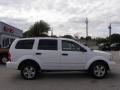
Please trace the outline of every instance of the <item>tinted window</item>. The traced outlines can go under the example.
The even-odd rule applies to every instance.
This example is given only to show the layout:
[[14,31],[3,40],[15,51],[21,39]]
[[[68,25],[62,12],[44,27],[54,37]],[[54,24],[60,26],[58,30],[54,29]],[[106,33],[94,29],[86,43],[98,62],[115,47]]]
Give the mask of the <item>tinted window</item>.
[[81,47],[79,47],[81,46],[76,43],[70,41],[62,40],[62,50],[65,51],[79,51],[84,48]]
[[118,48],[120,45],[120,44],[117,44]]
[[18,41],[18,42],[15,47],[17,49],[32,49],[33,48],[34,40],[22,40]]
[[50,40],[44,39],[46,40],[41,39],[43,40],[39,40],[38,49],[43,50],[57,50],[57,40]]

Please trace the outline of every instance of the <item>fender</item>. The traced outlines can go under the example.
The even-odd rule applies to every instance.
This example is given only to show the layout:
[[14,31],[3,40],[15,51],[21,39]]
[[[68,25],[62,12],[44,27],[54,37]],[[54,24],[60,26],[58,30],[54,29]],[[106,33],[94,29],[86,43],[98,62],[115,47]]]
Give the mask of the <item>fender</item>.
[[86,63],[85,68],[85,70],[89,70],[88,69],[93,62],[100,60],[105,61],[107,64],[107,60],[103,57],[101,56],[97,56],[92,58]]

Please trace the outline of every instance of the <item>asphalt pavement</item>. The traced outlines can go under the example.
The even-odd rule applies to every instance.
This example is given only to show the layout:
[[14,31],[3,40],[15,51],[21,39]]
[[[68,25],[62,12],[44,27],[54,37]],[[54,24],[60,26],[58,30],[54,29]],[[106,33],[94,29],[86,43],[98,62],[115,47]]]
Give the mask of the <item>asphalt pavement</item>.
[[20,72],[16,70],[7,69],[6,66],[2,65],[0,65],[0,90],[120,90],[120,52],[109,52],[112,53],[114,57],[114,61],[118,62],[117,63],[112,70],[112,71],[106,78],[98,80],[99,79],[94,79],[90,77],[87,73],[75,72],[54,72],[44,73],[39,76],[36,80],[25,80],[20,76]]

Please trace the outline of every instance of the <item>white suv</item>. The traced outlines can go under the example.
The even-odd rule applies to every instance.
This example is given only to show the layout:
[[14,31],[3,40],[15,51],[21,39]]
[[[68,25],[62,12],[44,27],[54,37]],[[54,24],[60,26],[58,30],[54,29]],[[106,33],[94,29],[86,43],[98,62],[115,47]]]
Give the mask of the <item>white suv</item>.
[[116,63],[112,61],[112,55],[108,53],[100,51],[93,51],[87,47],[82,44],[79,43],[74,40],[70,39],[60,38],[52,38],[49,37],[45,38],[28,38],[16,39],[11,46],[9,52],[9,56],[10,60],[11,61],[7,62],[7,67],[10,68],[16,69],[21,71],[21,74],[24,79],[35,79],[40,71],[61,71],[63,70],[67,71],[88,71],[93,77],[98,78],[104,78],[107,74],[110,69],[111,69],[111,65],[115,64]]

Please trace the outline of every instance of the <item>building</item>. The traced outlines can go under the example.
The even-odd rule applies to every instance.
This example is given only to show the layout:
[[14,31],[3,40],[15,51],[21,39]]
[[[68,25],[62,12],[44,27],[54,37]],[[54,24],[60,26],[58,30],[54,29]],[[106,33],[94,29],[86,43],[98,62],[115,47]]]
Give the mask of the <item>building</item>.
[[21,38],[23,35],[23,31],[14,27],[3,22],[0,22],[0,43],[1,47],[3,47],[4,48],[10,46],[8,45],[12,45],[11,44],[14,40],[16,38]]

